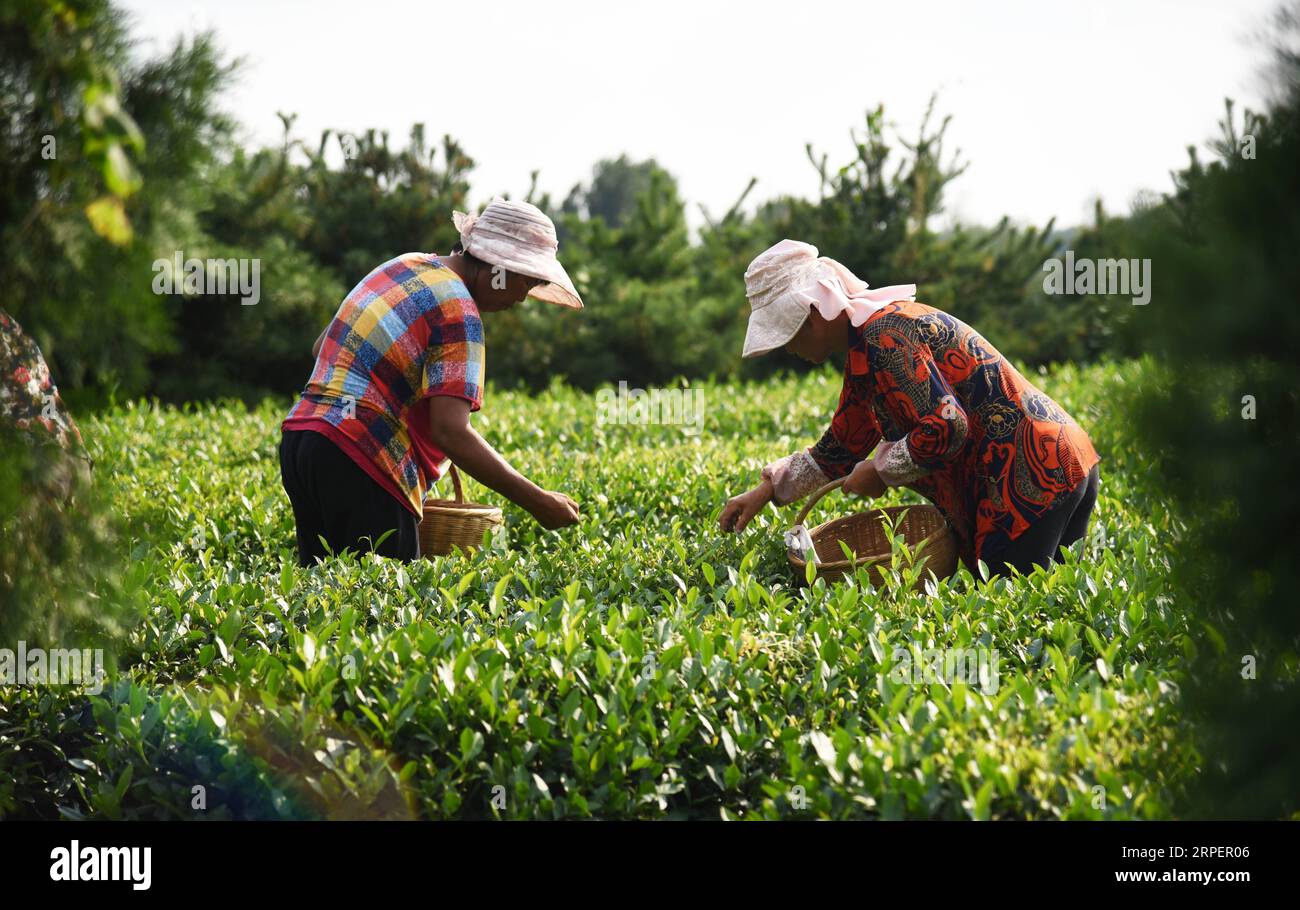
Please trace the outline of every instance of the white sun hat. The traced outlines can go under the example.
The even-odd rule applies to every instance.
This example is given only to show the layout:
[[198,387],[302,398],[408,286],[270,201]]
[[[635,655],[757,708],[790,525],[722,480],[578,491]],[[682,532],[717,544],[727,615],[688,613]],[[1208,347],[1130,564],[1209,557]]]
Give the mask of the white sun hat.
[[752,307],[744,342],[743,357],[754,357],[778,348],[790,341],[810,315],[812,306],[816,306],[823,318],[831,320],[844,311],[849,312],[851,325],[860,326],[873,313],[892,301],[914,299],[916,286],[912,284],[873,289],[840,263],[828,257],[819,257],[817,248],[807,243],[786,239],[774,245],[754,259],[745,272],[746,295]]
[[478,215],[454,211],[453,222],[460,234],[461,244],[465,251],[483,261],[521,275],[546,282],[531,289],[527,296],[566,307],[582,309],[583,303],[569,276],[556,257],[558,242],[553,222],[537,207],[525,202],[510,201],[497,197]]

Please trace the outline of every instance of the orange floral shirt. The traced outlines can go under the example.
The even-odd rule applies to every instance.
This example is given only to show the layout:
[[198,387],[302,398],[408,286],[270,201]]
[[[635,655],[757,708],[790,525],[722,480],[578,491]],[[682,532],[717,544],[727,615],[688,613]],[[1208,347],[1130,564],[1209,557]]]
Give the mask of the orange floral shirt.
[[1029,382],[990,344],[962,321],[924,304],[897,300],[875,313],[855,332],[848,354],[840,402],[830,427],[809,453],[823,473],[832,478],[845,476],[883,440],[906,447],[898,453],[913,470],[905,484],[933,502],[947,516],[968,566],[1006,546],[1084,480],[1099,458],[1087,434],[1059,405]]

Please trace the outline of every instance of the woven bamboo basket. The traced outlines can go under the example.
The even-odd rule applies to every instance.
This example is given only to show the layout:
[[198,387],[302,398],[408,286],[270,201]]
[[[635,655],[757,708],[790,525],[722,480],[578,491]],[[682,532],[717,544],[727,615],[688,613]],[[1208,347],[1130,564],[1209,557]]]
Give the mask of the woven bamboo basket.
[[[808,530],[820,564],[815,567],[818,575],[831,582],[854,570],[854,566],[867,568],[873,584],[879,584],[891,561],[891,548],[882,522],[887,516],[896,519],[895,534],[902,534],[907,547],[915,552],[916,558],[926,557],[925,568],[939,578],[951,576],[957,569],[957,546],[946,520],[938,509],[930,505],[905,505],[873,509],[825,522]],[[801,525],[814,505],[827,494],[843,485],[843,477],[823,486],[812,495],[799,514],[795,524]],[[788,551],[788,558],[802,578],[807,562],[796,551]],[[845,559],[841,541],[856,555],[854,560]],[[918,590],[923,586],[924,576],[917,584]]]
[[469,552],[481,546],[485,532],[503,525],[503,514],[500,508],[484,504],[465,501],[460,475],[453,463],[449,468],[454,490],[454,500],[440,499],[426,500],[423,507],[423,517],[419,525],[420,555],[427,557],[448,555],[455,546]]

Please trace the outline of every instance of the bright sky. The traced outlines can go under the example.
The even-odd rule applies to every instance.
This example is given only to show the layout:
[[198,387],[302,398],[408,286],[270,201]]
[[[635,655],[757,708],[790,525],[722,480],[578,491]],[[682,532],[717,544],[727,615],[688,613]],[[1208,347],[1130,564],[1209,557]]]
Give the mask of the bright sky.
[[500,192],[524,195],[532,169],[540,169],[540,185],[559,199],[604,156],[654,157],[677,177],[698,225],[697,202],[721,215],[754,175],[760,178],[750,203],[784,193],[815,196],[818,180],[803,151],[809,141],[837,167],[853,155],[848,133],[877,102],[910,136],[932,92],[940,91],[940,112],[953,114],[948,148],[960,148],[971,168],[951,186],[950,210],[965,221],[992,222],[1003,214],[1038,224],[1055,215],[1061,227],[1089,220],[1093,198],[1122,213],[1139,188],[1168,189],[1170,170],[1185,164],[1187,144],[1201,145],[1214,131],[1225,96],[1259,107],[1261,50],[1255,39],[1275,0],[1095,0],[1087,2],[920,0],[827,2],[823,0],[639,3],[491,0],[435,4],[404,0],[370,0],[364,3],[299,0],[125,0],[146,53],[162,53],[179,34],[212,28],[227,51],[247,59],[242,79],[225,101],[244,127],[246,144],[279,142],[278,109],[299,114],[295,133],[314,144],[323,129],[387,128],[393,145],[403,146],[412,123],[423,121],[432,141],[450,132],[478,164],[470,176],[475,205]]

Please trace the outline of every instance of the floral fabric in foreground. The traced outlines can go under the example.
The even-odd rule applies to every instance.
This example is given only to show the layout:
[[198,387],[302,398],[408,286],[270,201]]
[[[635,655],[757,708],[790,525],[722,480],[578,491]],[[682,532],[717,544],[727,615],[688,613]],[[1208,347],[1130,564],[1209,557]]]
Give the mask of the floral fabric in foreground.
[[9,314],[0,309],[0,426],[15,429],[36,444],[53,444],[74,454],[84,455],[83,441],[78,428],[63,404],[40,349]]

